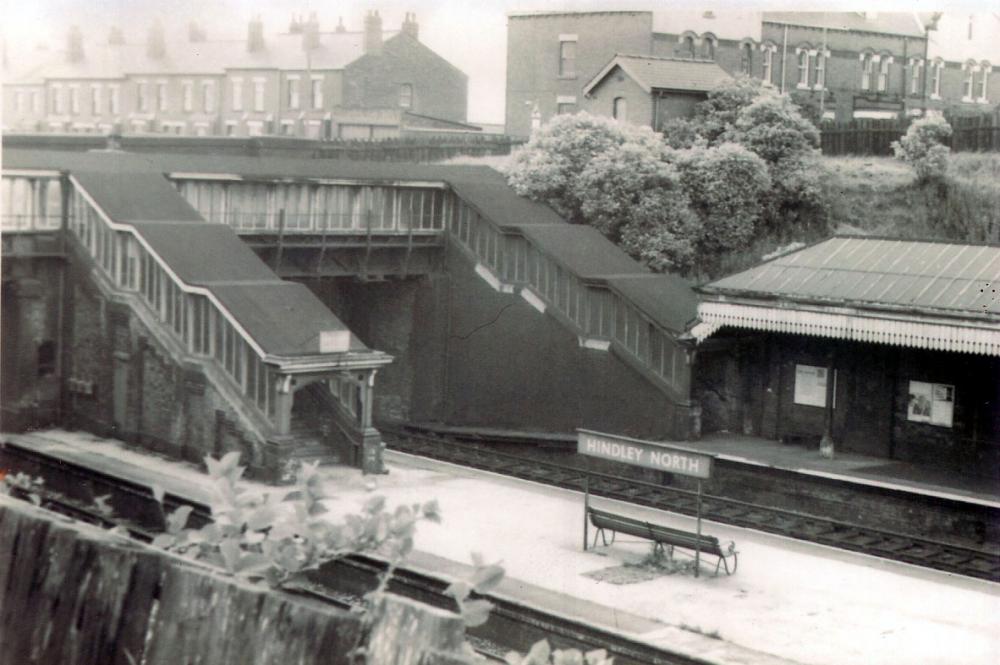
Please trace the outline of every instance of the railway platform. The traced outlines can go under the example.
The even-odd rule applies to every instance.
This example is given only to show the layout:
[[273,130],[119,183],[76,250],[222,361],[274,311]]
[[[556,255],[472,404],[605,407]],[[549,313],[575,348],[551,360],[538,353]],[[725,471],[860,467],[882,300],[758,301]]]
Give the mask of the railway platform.
[[[696,441],[683,442],[684,446],[700,450],[732,464],[766,468],[820,478],[1000,508],[1000,478],[973,477],[923,465],[854,453],[837,451],[832,459],[820,456],[818,447],[785,443],[760,437],[713,432]],[[458,427],[432,423],[414,424],[418,430],[442,436],[477,441],[528,445],[550,450],[575,450],[576,435],[492,428]]]
[[[740,552],[740,569],[734,577],[704,575],[697,579],[687,573],[644,565],[649,543],[620,538],[614,545],[583,551],[583,504],[580,493],[399,453],[387,451],[388,476],[362,476],[358,470],[339,467],[321,469],[333,500],[327,502],[332,518],[355,511],[374,491],[385,496],[390,505],[437,499],[441,506],[443,524],[421,523],[411,566],[446,575],[460,575],[473,550],[505,566],[508,576],[499,593],[698,658],[704,663],[769,665],[778,663],[887,665],[900,662],[951,663],[990,664],[1000,661],[1000,585],[706,521],[704,532],[735,541]],[[212,491],[205,475],[190,465],[142,454],[114,442],[79,433],[49,431],[4,438],[78,465],[90,466],[146,484],[159,484],[168,492],[203,501]],[[693,527],[689,517],[608,499],[595,499],[615,511],[680,528]]]

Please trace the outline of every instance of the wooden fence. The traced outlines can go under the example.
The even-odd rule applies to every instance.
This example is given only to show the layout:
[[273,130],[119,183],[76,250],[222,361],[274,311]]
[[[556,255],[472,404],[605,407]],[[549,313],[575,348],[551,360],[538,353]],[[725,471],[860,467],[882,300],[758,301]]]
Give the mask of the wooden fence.
[[[0,665],[43,665],[59,663],[78,665],[175,665],[194,662],[216,665],[347,665],[354,661],[347,653],[354,648],[363,629],[359,615],[315,600],[275,591],[222,575],[219,571],[57,516],[21,501],[0,495]],[[369,665],[456,665],[460,660],[465,628],[458,615],[389,594],[374,608],[367,661]]]
[[[862,119],[843,123],[824,122],[821,126],[821,147],[823,155],[892,155],[891,144],[905,134],[912,120],[882,119]],[[949,143],[953,151],[1000,151],[1000,112],[992,115],[966,116],[955,116],[946,118],[954,130]]]

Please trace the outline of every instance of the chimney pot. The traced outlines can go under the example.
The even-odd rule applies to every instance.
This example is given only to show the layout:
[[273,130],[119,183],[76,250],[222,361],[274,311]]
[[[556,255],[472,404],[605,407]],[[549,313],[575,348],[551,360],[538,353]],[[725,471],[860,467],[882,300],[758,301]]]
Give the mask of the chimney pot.
[[166,48],[164,30],[162,25],[158,19],[152,25],[149,31],[147,46],[147,55],[152,59],[162,59],[166,54]]
[[80,62],[84,60],[84,51],[83,47],[82,34],[79,26],[74,25],[69,30],[67,42],[67,60],[70,62]]
[[369,11],[364,20],[363,48],[364,53],[380,53],[382,48],[382,21],[377,10],[373,11]]
[[112,26],[109,32],[108,39],[108,44],[117,45],[123,45],[125,42],[123,34],[121,28],[117,26]]
[[203,42],[206,41],[206,32],[200,27],[196,21],[190,21],[188,28],[189,41],[193,43]]
[[410,36],[415,40],[419,40],[419,26],[417,22],[415,13],[407,12],[402,26],[402,32]]
[[259,52],[265,50],[265,45],[262,20],[259,15],[251,20],[248,25],[247,51],[251,53]]

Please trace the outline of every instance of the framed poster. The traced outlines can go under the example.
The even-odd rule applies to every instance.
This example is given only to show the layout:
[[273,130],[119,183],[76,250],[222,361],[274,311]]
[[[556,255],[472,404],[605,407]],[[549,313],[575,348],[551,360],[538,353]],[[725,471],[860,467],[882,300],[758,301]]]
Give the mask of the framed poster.
[[796,364],[794,391],[794,403],[804,405],[820,407],[826,407],[826,392],[828,369],[823,367]]
[[951,427],[953,423],[954,399],[955,389],[954,385],[914,381],[909,381],[908,408],[908,420],[914,422],[921,422],[939,426]]

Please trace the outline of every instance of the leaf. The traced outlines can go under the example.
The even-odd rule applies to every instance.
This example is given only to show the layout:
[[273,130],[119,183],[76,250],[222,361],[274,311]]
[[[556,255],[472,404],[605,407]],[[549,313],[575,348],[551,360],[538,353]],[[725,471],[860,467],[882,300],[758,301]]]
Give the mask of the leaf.
[[176,543],[176,537],[170,533],[160,533],[155,536],[152,542],[152,546],[158,548],[167,549]]
[[460,603],[462,603],[469,595],[471,591],[471,587],[468,582],[461,580],[456,580],[449,585],[445,590],[445,594],[450,596]]
[[441,522],[440,506],[436,500],[431,500],[422,505],[422,514],[424,518],[432,522],[439,523]]
[[115,512],[110,503],[111,495],[101,495],[94,498],[94,503],[96,508],[99,513],[105,516],[111,516]]
[[176,534],[186,527],[188,519],[193,509],[190,505],[183,505],[171,512],[167,517],[166,521],[167,533]]
[[504,661],[509,665],[521,665],[524,659],[518,652],[514,651],[509,651],[504,657]]
[[548,664],[551,653],[551,649],[548,641],[544,639],[533,644],[526,657],[527,663],[542,664]]
[[461,614],[464,622],[467,627],[476,627],[482,625],[488,620],[490,612],[493,608],[493,605],[487,601],[478,599],[462,603],[461,608]]
[[272,526],[276,520],[277,516],[276,512],[273,506],[265,504],[252,511],[246,518],[246,525],[247,529],[254,531],[266,529]]
[[383,510],[386,502],[385,497],[381,495],[377,495],[370,498],[363,504],[363,512],[373,515]]
[[228,539],[219,544],[219,550],[224,562],[226,568],[229,572],[234,573],[238,570],[241,556],[241,551],[238,542],[232,539]]
[[485,593],[494,588],[501,582],[505,574],[505,570],[499,565],[494,564],[477,568],[470,582],[474,590],[478,593]]
[[164,488],[162,486],[155,484],[151,484],[151,490],[155,500],[162,505],[163,503],[165,492]]

